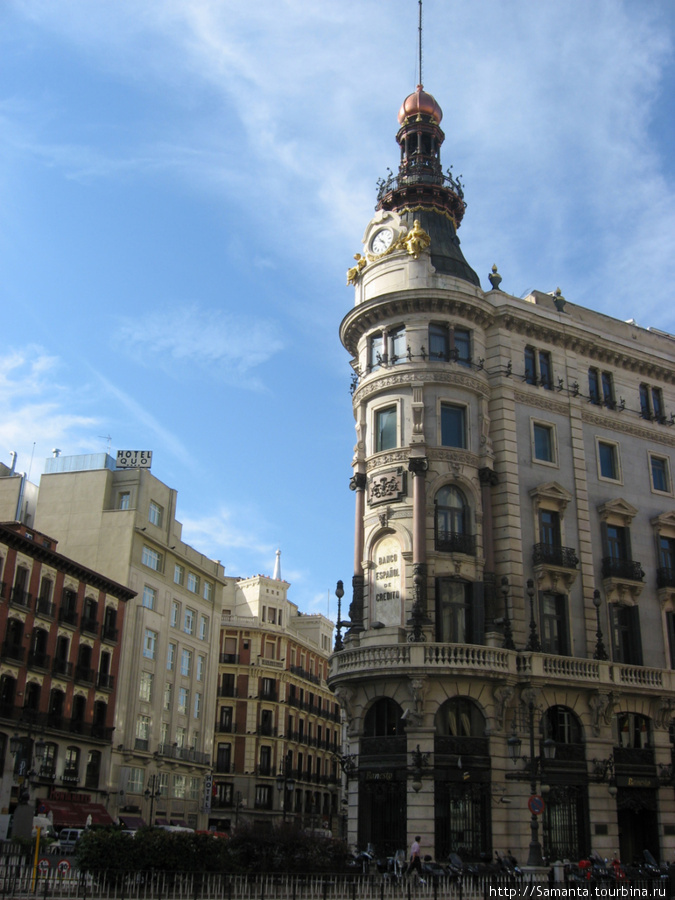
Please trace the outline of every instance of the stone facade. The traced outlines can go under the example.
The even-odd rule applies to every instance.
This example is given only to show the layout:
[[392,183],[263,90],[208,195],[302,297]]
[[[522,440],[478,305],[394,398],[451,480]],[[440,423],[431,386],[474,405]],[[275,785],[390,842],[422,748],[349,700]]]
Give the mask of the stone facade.
[[[534,865],[544,857],[577,859],[594,848],[604,857],[619,851],[627,863],[647,848],[658,858],[671,858],[675,847],[672,747],[675,701],[675,505],[672,468],[675,445],[675,337],[577,307],[559,293],[533,292],[522,300],[501,290],[496,267],[490,275],[492,289],[484,292],[462,255],[456,234],[463,212],[463,187],[440,169],[440,107],[420,87],[399,114],[400,172],[380,184],[378,209],[363,235],[364,248],[347,279],[355,286],[355,305],[341,323],[341,341],[352,357],[356,439],[351,486],[356,500],[355,567],[348,630],[332,658],[329,680],[348,716],[349,834],[351,842],[393,853],[421,834],[423,849],[441,859],[455,850],[470,860],[485,860],[507,849]],[[530,817],[528,799],[543,797],[544,814]]]

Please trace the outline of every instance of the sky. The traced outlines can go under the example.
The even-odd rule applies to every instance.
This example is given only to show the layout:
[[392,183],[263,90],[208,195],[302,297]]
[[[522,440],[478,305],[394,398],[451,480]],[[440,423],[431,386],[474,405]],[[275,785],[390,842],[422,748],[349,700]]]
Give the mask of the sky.
[[[398,165],[397,111],[417,83],[417,0],[1,0],[0,20],[0,462],[18,452],[17,468],[36,482],[55,446],[65,455],[132,449],[153,450],[153,474],[178,491],[178,515],[186,542],[222,563],[228,576],[272,575],[277,547],[290,598],[304,611],[335,615],[335,581],[350,583],[353,569],[354,496],[348,489],[354,438],[349,359],[338,338],[339,323],[355,301],[345,277],[374,209],[377,179]],[[442,163],[462,175],[468,207],[460,232],[464,255],[488,289],[487,273],[496,262],[504,290],[516,296],[558,288],[573,303],[674,334],[673,265],[675,258],[675,4],[670,0],[424,0],[423,82],[444,110]]]

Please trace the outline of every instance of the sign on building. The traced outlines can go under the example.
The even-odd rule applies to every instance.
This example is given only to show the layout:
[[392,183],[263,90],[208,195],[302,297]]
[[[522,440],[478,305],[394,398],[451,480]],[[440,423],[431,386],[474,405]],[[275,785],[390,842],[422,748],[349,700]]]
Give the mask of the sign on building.
[[152,451],[145,451],[117,450],[116,463],[117,468],[150,468],[152,461]]
[[212,802],[213,780],[212,774],[206,773],[204,780],[204,811],[210,811]]

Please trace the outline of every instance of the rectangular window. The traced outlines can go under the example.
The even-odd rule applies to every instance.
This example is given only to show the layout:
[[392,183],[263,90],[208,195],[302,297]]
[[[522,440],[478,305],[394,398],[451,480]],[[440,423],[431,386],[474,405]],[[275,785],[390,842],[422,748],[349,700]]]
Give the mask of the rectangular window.
[[162,556],[159,552],[149,547],[144,545],[142,552],[142,564],[156,571],[161,571]]
[[608,443],[603,441],[598,441],[597,446],[599,470],[599,474],[601,478],[618,481],[620,478],[619,462],[617,445]]
[[380,367],[381,365],[386,364],[383,333],[377,333],[370,336],[369,341],[369,353],[368,362],[369,370],[372,371]]
[[539,351],[539,379],[540,383],[545,389],[552,390],[553,388],[553,378],[551,356],[549,352],[545,351]]
[[397,411],[396,406],[392,406],[376,411],[375,416],[375,452],[383,451],[393,449],[397,446]]
[[559,513],[556,511],[540,509],[539,514],[539,521],[540,543],[547,548],[553,549],[561,546],[560,531],[560,522]]
[[185,799],[186,791],[186,776],[181,774],[173,774],[173,797],[176,799]]
[[668,639],[670,669],[675,669],[675,613],[671,611],[666,611],[666,623]]
[[173,686],[170,682],[166,682],[165,684],[163,700],[163,708],[165,711],[169,711],[172,709],[173,699]]
[[153,673],[143,671],[140,673],[139,690],[139,700],[147,702],[152,702]]
[[665,458],[654,456],[650,454],[650,460],[652,489],[657,492],[670,493],[669,460]]
[[189,608],[186,608],[185,612],[183,629],[186,634],[190,635],[194,634],[195,618],[196,614],[194,610]]
[[202,694],[198,692],[195,692],[194,699],[194,718],[199,719],[201,714],[202,700]]
[[189,790],[188,799],[195,801],[199,801],[201,798],[201,779],[197,776],[189,776]]
[[197,655],[197,661],[196,678],[198,682],[204,682],[205,666],[205,657],[201,655]]
[[429,327],[429,358],[432,360],[436,359],[449,360],[449,355],[450,345],[448,328],[441,325],[431,324]]
[[156,631],[149,629],[145,629],[143,649],[143,656],[148,659],[154,660],[156,656],[158,634]]
[[183,649],[181,657],[181,675],[189,677],[191,673],[192,663],[192,651],[187,649]]
[[652,396],[652,406],[654,419],[661,424],[665,424],[665,419],[662,392],[660,388],[653,387],[651,392]]
[[118,508],[121,510],[126,510],[130,509],[130,492],[120,492],[118,499]]
[[142,606],[147,609],[154,610],[156,605],[156,599],[157,593],[155,589],[147,585],[145,585],[143,589],[142,598]]
[[639,387],[640,409],[642,418],[649,420],[651,420],[652,415],[650,397],[650,392],[649,385],[642,383]]
[[255,809],[272,809],[272,787],[268,785],[256,785],[255,800]]
[[199,628],[199,636],[200,640],[205,641],[208,639],[209,629],[209,618],[203,615],[200,615]]
[[640,630],[639,611],[638,606],[622,606],[618,604],[609,604],[609,608],[612,633],[613,659],[617,662],[632,665],[643,665]]
[[[159,772],[161,773],[157,773],[157,789],[161,798],[168,798],[168,790],[169,778],[168,773],[163,773]],[[164,743],[168,743],[168,740]]]
[[544,652],[556,655],[569,655],[570,650],[568,636],[567,607],[567,596],[560,594],[555,594],[544,592],[540,598],[541,622],[541,638],[542,648]]
[[536,353],[533,347],[526,347],[524,353],[524,366],[525,370],[524,379],[526,383],[533,385],[537,385],[536,358]]
[[178,748],[184,748],[186,745],[187,732],[185,727],[181,726],[177,726],[175,734],[176,738],[176,744]]
[[441,445],[459,448],[466,448],[466,410],[464,407],[441,403]]
[[181,585],[185,584],[184,583],[185,575],[185,570],[183,566],[179,564],[174,564],[174,583]]
[[177,627],[180,619],[180,615],[181,605],[175,598],[172,602],[171,609],[170,623],[171,627]]
[[168,723],[162,722],[160,725],[160,741],[162,745],[167,745],[170,739],[169,736],[170,727]]
[[622,526],[608,524],[606,527],[606,546],[608,557],[613,560],[618,561],[624,561],[629,559],[629,536],[628,529]]
[[405,327],[401,326],[389,332],[389,338],[390,360],[393,365],[402,363],[407,360],[406,351],[406,334]]
[[162,507],[154,501],[150,501],[149,508],[149,522],[159,527],[162,525],[163,511]]
[[590,368],[588,372],[589,392],[589,399],[592,404],[597,405],[601,404],[600,384],[599,371],[595,368]]
[[659,536],[659,566],[667,571],[668,575],[671,580],[668,586],[673,586],[675,583],[673,580],[675,577],[675,538],[663,536]]
[[231,764],[231,744],[217,744],[216,757],[216,772],[221,773],[229,773]]
[[555,450],[554,431],[552,426],[534,422],[533,425],[533,437],[534,457],[537,461],[555,463]]
[[204,581],[203,586],[203,598],[210,603],[213,599],[213,584],[207,581]]
[[179,713],[184,715],[187,714],[187,711],[189,703],[189,690],[184,687],[180,687],[178,692],[178,696],[177,707]]
[[470,366],[471,362],[471,334],[469,330],[455,328],[451,333],[451,340],[454,346],[451,347],[451,353],[454,359],[461,365]]
[[126,791],[132,793],[139,794],[143,792],[144,776],[144,769],[139,767],[130,767],[127,769],[128,775],[126,786]]
[[167,670],[171,671],[175,668],[176,655],[177,647],[175,643],[169,643],[167,651]]
[[465,582],[449,577],[436,579],[436,640],[440,642],[480,644],[484,643],[484,605],[482,584]]
[[665,424],[663,397],[661,389],[642,383],[639,388],[640,406],[641,417],[648,420],[655,420],[661,424]]
[[136,748],[147,750],[148,748],[150,733],[151,720],[149,716],[139,715],[136,722]]
[[193,593],[198,593],[199,587],[199,577],[195,573],[189,572],[187,580],[187,590]]
[[608,372],[602,372],[601,379],[603,402],[605,406],[611,409],[615,408],[615,402],[613,380],[612,374]]

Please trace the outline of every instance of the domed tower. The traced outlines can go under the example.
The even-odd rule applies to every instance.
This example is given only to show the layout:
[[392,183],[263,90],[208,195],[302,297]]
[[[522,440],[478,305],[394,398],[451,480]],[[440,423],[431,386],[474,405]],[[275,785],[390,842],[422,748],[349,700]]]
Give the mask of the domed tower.
[[[483,364],[491,311],[476,274],[463,257],[457,233],[466,208],[462,184],[441,166],[442,111],[437,101],[420,86],[402,102],[397,139],[401,154],[398,172],[379,182],[377,208],[363,235],[363,248],[346,276],[355,289],[355,307],[343,319],[339,333],[354,368],[353,396],[356,436],[351,487],[355,491],[356,509],[353,591],[345,639],[338,633],[331,682],[348,711],[354,757],[358,759],[358,775],[350,781],[350,808],[358,811],[349,836],[361,846],[371,843],[379,850],[399,850],[418,832],[438,848],[439,813],[434,798],[444,791],[422,774],[434,751],[434,733],[439,731],[427,699],[444,688],[446,645],[483,645],[485,607],[490,601],[494,567],[486,524],[490,517],[490,486],[493,480],[488,404],[488,380]],[[470,799],[489,812],[489,760],[478,752],[468,773],[476,790]],[[434,758],[435,778],[454,780],[463,773],[448,756]],[[481,710],[468,702],[461,714],[473,721],[483,737],[485,728]],[[489,832],[488,822],[477,827]]]

